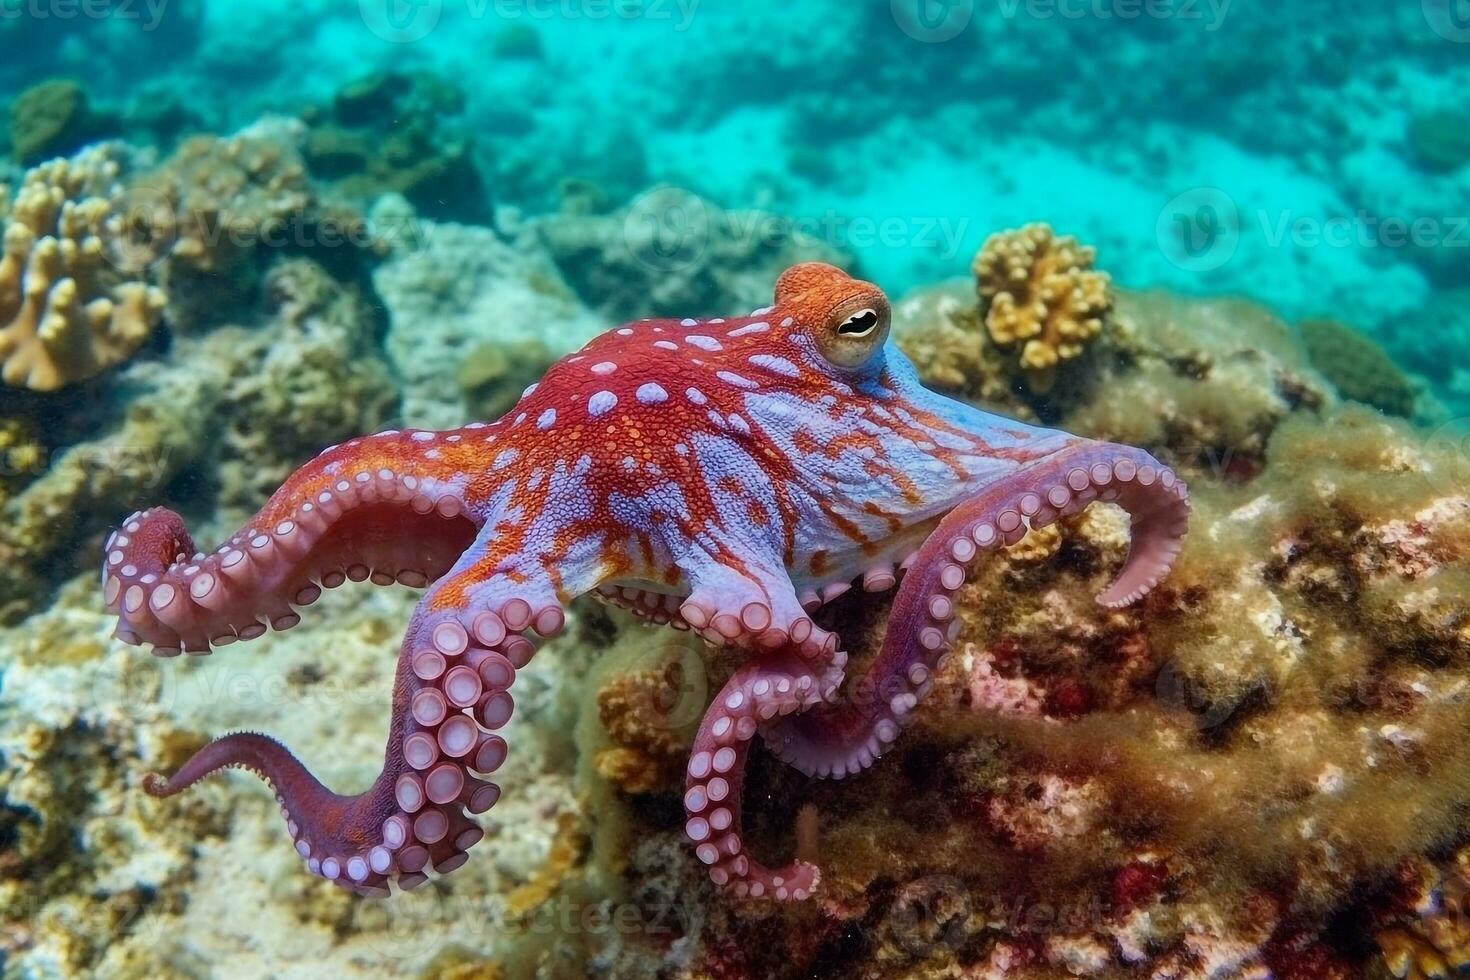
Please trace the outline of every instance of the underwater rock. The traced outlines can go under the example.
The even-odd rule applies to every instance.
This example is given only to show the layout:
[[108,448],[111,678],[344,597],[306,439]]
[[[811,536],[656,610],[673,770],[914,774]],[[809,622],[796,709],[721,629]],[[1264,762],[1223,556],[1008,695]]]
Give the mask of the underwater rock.
[[759,211],[725,211],[695,194],[667,185],[651,190],[613,214],[563,213],[536,221],[539,237],[578,296],[591,308],[612,320],[686,314],[690,311],[739,311],[769,303],[770,284],[784,269],[797,262],[814,261],[851,265],[837,250],[802,232],[792,220]]
[[1333,320],[1306,320],[1299,325],[1305,347],[1314,367],[1325,375],[1344,397],[1370,405],[1390,414],[1406,418],[1414,417],[1417,394],[1413,385],[1383,349],[1360,331]]
[[509,365],[541,346],[554,357],[570,351],[606,325],[582,306],[531,227],[512,227],[507,240],[486,227],[432,222],[418,217],[401,197],[389,195],[372,213],[376,234],[395,243],[393,255],[373,272],[375,288],[392,313],[385,344],[400,379],[404,419],[411,425],[450,427],[476,416],[465,396],[475,397],[480,388],[461,389],[461,369],[474,352],[489,345],[500,349]]
[[492,54],[499,58],[525,60],[541,60],[545,55],[540,35],[535,28],[527,24],[516,24],[512,23],[501,29],[495,36],[491,45]]
[[556,357],[540,339],[530,339],[515,343],[486,343],[469,351],[460,364],[456,378],[470,415],[480,419],[498,419],[519,400],[525,388],[539,380]]
[[48,392],[95,375],[128,359],[149,337],[164,312],[166,297],[121,250],[119,169],[110,148],[89,150],[70,160],[58,159],[28,171],[12,197],[8,187],[0,186],[0,220],[5,242],[0,268],[0,371],[6,384]]
[[[1193,485],[1198,517],[1175,577],[1137,612],[1099,613],[1089,597],[1126,548],[1124,527],[1106,510],[1063,524],[1064,544],[1048,558],[1001,560],[960,594],[965,643],[904,745],[857,781],[804,785],[764,763],[751,773],[751,800],[771,800],[762,844],[779,852],[787,832],[785,793],[815,803],[822,816],[823,916],[850,938],[835,948],[800,917],[758,916],[755,930],[724,919],[717,898],[699,915],[701,962],[711,971],[736,947],[759,959],[761,976],[796,976],[843,955],[873,976],[940,975],[1107,975],[1132,968],[1165,978],[1234,975],[1346,976],[1361,950],[1335,947],[1331,921],[1368,890],[1392,880],[1401,861],[1464,834],[1456,815],[1464,799],[1466,751],[1456,735],[1469,721],[1458,674],[1470,651],[1470,592],[1456,583],[1470,571],[1470,501],[1444,480],[1458,463],[1425,447],[1408,428],[1350,407],[1326,419],[1301,414],[1286,421],[1273,440],[1263,476],[1243,488],[1209,477]],[[1036,691],[1034,709],[1008,714],[969,699],[965,674],[981,665]],[[1406,616],[1433,595],[1441,604],[1405,630]],[[1408,540],[1393,528],[1401,519],[1422,525]],[[851,606],[836,625],[851,630]]]
[[1335,401],[1334,387],[1312,366],[1298,338],[1285,323],[1260,306],[1237,299],[1188,299],[1161,292],[1135,292],[1110,287],[1113,306],[1100,336],[1091,343],[1088,356],[1067,362],[1066,374],[1042,392],[1017,375],[1010,353],[995,344],[986,330],[971,288],[958,281],[915,290],[895,306],[895,338],[929,385],[964,396],[989,409],[1025,419],[1035,418],[1090,437],[1142,446],[1184,471],[1242,478],[1256,474],[1272,432],[1291,413],[1317,411]]
[[1030,387],[1043,392],[1053,387],[1057,366],[1078,357],[1102,331],[1103,319],[1111,307],[1108,274],[1092,270],[1097,250],[1080,244],[1073,236],[1057,236],[1047,224],[1030,224],[1018,230],[992,234],[984,244],[972,263],[983,316],[990,339],[1004,350],[1020,347],[1018,366]]
[[275,264],[265,275],[264,291],[276,315],[268,326],[233,338],[231,360],[251,367],[234,371],[217,410],[224,425],[220,450],[213,463],[221,507],[253,509],[305,459],[351,434],[376,429],[394,416],[399,400],[381,344],[382,325],[371,301],[357,285],[336,280],[318,263],[306,258],[287,258]]
[[[825,874],[818,919],[738,909],[691,891],[677,919],[698,951],[695,972],[792,977],[841,964],[858,976],[1103,976],[1141,970],[1156,977],[1275,976],[1342,978],[1363,975],[1373,957],[1340,939],[1333,922],[1397,876],[1401,864],[1465,836],[1458,814],[1470,792],[1462,670],[1470,657],[1470,510],[1459,453],[1361,406],[1338,407],[1282,322],[1249,303],[1120,293],[1121,342],[1102,362],[1127,382],[1132,414],[1149,418],[1148,383],[1188,376],[1202,403],[1256,390],[1246,425],[1211,422],[1215,439],[1259,454],[1249,470],[1203,469],[1190,490],[1198,506],[1176,574],[1136,610],[1102,613],[1090,597],[1127,550],[1127,524],[1106,507],[1063,520],[1045,546],[1011,548],[959,593],[963,648],[940,677],[908,739],[858,780],[806,783],[769,757],[752,763],[746,795],[756,849],[787,854],[793,812],[815,803]],[[849,640],[856,674],[884,625],[882,609],[842,599],[817,616]],[[625,814],[646,850],[659,835],[657,797],[679,792],[650,778]],[[628,889],[667,889],[673,869],[637,862],[624,872]],[[1407,919],[1383,919],[1384,948],[1403,960]],[[1427,929],[1450,947],[1444,926],[1424,926],[1411,948],[1426,963]],[[608,764],[603,778],[642,780],[647,769]],[[932,306],[960,296],[952,286],[927,291]],[[1315,410],[1282,394],[1314,391]],[[1083,404],[1080,417],[1122,418]],[[1168,367],[1163,376],[1143,371],[1152,359]]]
[[477,167],[473,138],[443,120],[464,112],[464,92],[452,82],[430,72],[379,72],[351,82],[338,91],[330,108],[307,112],[308,128],[301,147],[305,163],[314,177],[329,183],[335,193],[365,209],[384,194],[401,194],[426,216],[487,223],[493,218],[489,194]]

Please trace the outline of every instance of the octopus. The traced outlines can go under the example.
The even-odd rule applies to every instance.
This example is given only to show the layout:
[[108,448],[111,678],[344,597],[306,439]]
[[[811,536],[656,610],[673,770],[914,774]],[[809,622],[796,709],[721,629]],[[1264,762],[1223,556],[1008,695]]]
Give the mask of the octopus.
[[[740,664],[703,714],[687,763],[684,831],[712,880],[742,899],[807,900],[820,885],[819,867],[798,857],[782,868],[766,867],[742,842],[742,782],[757,733],[777,758],[816,778],[844,778],[872,766],[911,723],[957,637],[956,594],[980,558],[1099,500],[1121,506],[1132,519],[1128,559],[1098,602],[1120,608],[1148,593],[1170,569],[1188,527],[1186,484],[1144,451],[1019,423],[930,392],[890,339],[890,305],[880,289],[825,263],[803,263],[779,276],[772,306],[735,318],[644,320],[612,329],[554,364],[503,418],[447,431],[385,431],[329,448],[291,475],[246,526],[210,554],[198,551],[179,515],[159,507],[129,516],[104,545],[102,590],[122,642],[152,645],[155,655],[197,654],[292,627],[323,590],[362,580],[424,589],[400,643],[383,768],[370,787],[355,796],[332,793],[281,742],[243,731],[212,740],[168,778],[149,774],[145,791],[166,797],[227,766],[251,769],[272,785],[297,851],[311,872],[360,894],[383,896],[458,868],[484,833],[471,817],[494,806],[501,790],[490,778],[505,761],[514,682],[543,640],[564,630],[568,603],[584,594],[740,652]],[[864,678],[849,683],[840,637],[815,623],[811,614],[856,584],[871,593],[895,590],[886,635]]]

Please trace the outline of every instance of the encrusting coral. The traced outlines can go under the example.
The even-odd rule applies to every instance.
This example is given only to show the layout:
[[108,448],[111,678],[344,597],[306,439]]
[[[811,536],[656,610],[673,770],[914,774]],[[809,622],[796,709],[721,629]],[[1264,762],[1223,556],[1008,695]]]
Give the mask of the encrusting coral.
[[114,249],[121,232],[118,221],[118,165],[106,149],[88,151],[70,160],[58,159],[28,171],[13,196],[0,185],[0,222],[4,229],[0,279],[0,373],[6,384],[49,392],[97,374],[129,358],[148,339],[164,312],[165,295],[137,274],[128,274]]
[[986,327],[993,342],[1007,349],[1020,348],[1018,364],[1034,389],[1048,389],[1058,364],[1081,356],[1088,344],[1102,332],[1103,320],[1111,305],[1109,275],[1094,270],[1095,248],[1081,245],[1073,236],[1057,236],[1049,225],[1034,222],[1017,230],[997,233],[988,238],[972,263]]

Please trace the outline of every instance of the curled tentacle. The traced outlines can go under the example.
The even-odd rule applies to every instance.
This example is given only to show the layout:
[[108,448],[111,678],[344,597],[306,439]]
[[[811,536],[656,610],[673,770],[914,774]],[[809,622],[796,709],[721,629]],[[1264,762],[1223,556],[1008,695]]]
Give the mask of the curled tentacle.
[[442,575],[472,542],[475,531],[457,484],[434,477],[419,451],[418,433],[390,433],[332,448],[296,472],[249,523],[212,554],[198,552],[179,515],[161,508],[133,514],[107,541],[103,561],[103,589],[108,608],[120,617],[115,635],[129,643],[152,643],[158,655],[207,652],[213,647],[257,637],[269,628],[286,629],[299,622],[298,608],[313,603],[323,590],[350,580],[421,587]]
[[839,654],[823,668],[791,652],[785,651],[749,662],[731,677],[708,708],[695,738],[686,775],[686,833],[695,846],[695,853],[717,884],[730,887],[739,897],[805,900],[813,893],[821,877],[817,866],[800,859],[781,869],[768,869],[748,853],[741,838],[741,796],[748,750],[759,725],[818,705],[823,698],[833,696],[840,681],[843,655]]
[[509,721],[514,705],[509,692],[519,666],[524,666],[535,648],[524,635],[523,600],[511,599],[501,612],[431,612],[423,602],[400,651],[384,767],[370,788],[361,794],[345,796],[328,791],[280,742],[254,733],[229,734],[205,746],[168,780],[150,774],[144,786],[154,796],[171,796],[221,768],[245,767],[259,774],[273,786],[297,850],[312,872],[365,895],[387,895],[390,880],[407,889],[425,882],[427,866],[446,874],[466,861],[466,851],[485,835],[467,815],[486,812],[499,798],[499,787],[478,777],[496,772],[505,759],[508,745],[496,732]]
[[1079,511],[1098,500],[1116,503],[1130,513],[1132,540],[1127,561],[1112,584],[1097,597],[1100,603],[1114,609],[1139,600],[1167,573],[1181,547],[1189,512],[1187,487],[1174,473],[1140,449],[1085,441],[1018,472],[950,511],[920,549],[896,595],[882,649],[864,678],[855,684],[848,699],[763,727],[768,743],[778,757],[808,774],[838,778],[866,769],[892,745],[932,686],[932,675],[942,664],[958,632],[955,595],[966,579],[967,568],[982,553],[1013,544],[1027,532]]

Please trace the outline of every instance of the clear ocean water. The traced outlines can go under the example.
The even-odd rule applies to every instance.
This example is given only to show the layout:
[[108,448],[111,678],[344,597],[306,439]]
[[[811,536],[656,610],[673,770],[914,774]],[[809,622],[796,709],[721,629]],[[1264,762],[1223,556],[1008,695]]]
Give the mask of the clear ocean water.
[[[1466,842],[1470,536],[1470,2],[1455,0],[0,0],[0,514],[0,976],[418,976],[1441,977],[1465,968]],[[178,767],[205,738],[245,727],[284,737],[329,784],[362,788],[376,776],[395,651],[425,574],[392,591],[341,590],[287,637],[170,663],[117,640],[96,563],[132,513],[162,503],[185,515],[203,552],[234,535],[299,464],[364,432],[495,420],[557,359],[602,331],[642,317],[738,317],[767,304],[783,267],[823,259],[879,286],[895,303],[895,337],[930,386],[1003,415],[1148,449],[1195,484],[1198,502],[1177,588],[1111,620],[1073,599],[1122,560],[1124,532],[1074,524],[977,593],[943,702],[901,761],[817,790],[763,753],[747,790],[747,820],[766,843],[821,822],[829,892],[804,906],[725,902],[679,837],[688,733],[633,742],[604,651],[637,676],[629,623],[582,604],[519,691],[506,795],[466,870],[376,906],[305,874],[265,792],[241,774],[167,805],[141,793],[144,772]],[[1017,294],[1046,343],[1060,345],[1051,313],[1100,271],[1110,294],[1078,348],[1039,368],[993,322],[977,252],[1034,223],[1094,250],[1052,293]],[[846,598],[829,626],[859,646],[886,614]],[[1045,923],[1018,926],[1009,897],[1052,901]],[[1055,910],[1105,902],[1092,924],[1057,926]],[[631,911],[629,931],[587,926],[587,912]],[[1148,767],[1159,779],[1107,783],[1109,767]]]

